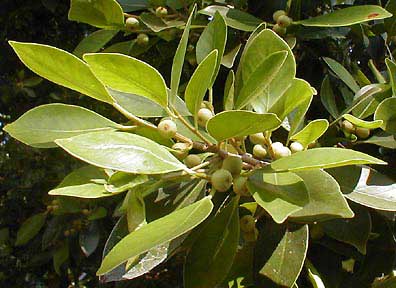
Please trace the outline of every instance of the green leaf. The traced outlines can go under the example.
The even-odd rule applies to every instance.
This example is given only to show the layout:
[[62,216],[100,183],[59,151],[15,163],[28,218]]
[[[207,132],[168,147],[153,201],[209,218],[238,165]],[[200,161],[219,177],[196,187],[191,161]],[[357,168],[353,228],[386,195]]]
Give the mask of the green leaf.
[[387,38],[388,42],[391,38],[391,37],[396,35],[396,2],[393,0],[389,0],[386,5],[385,8],[387,11],[393,14],[393,16],[384,20],[384,27],[387,32]]
[[327,130],[329,126],[329,124],[327,120],[323,119],[318,119],[310,122],[300,131],[296,134],[289,138],[292,140],[297,141],[303,145],[305,147],[306,147],[311,143],[312,143],[321,137]]
[[339,78],[342,81],[355,93],[359,91],[360,89],[359,85],[358,85],[353,77],[341,64],[336,61],[332,59],[327,57],[323,57],[323,59],[330,68]]
[[264,226],[260,233],[255,253],[254,269],[258,276],[259,287],[272,287],[274,283],[282,287],[292,287],[296,281],[302,269],[308,248],[308,225],[298,226],[290,224],[282,225],[278,225],[270,221],[266,221]]
[[49,195],[58,196],[66,196],[70,197],[87,198],[89,199],[113,196],[116,195],[107,192],[103,184],[98,184],[101,182],[105,182],[107,179],[107,177],[103,170],[93,166],[85,166],[74,171],[67,175],[61,183],[54,189],[48,192]]
[[14,122],[5,126],[3,130],[18,140],[28,145],[39,148],[47,148],[58,147],[54,142],[57,139],[66,138],[86,133],[98,131],[109,131],[117,129],[122,126],[94,112],[79,106],[60,104],[48,104],[39,106],[30,110],[24,114]]
[[60,247],[57,247],[55,251],[53,253],[53,265],[55,272],[59,275],[61,275],[61,266],[68,260],[69,256],[69,247],[68,242],[63,242]]
[[191,248],[187,256],[184,268],[184,287],[189,288],[200,287],[198,288],[209,287],[215,287],[223,282],[231,267],[236,253],[239,240],[239,224],[238,207],[239,197],[236,197],[212,219],[210,221],[201,232]]
[[396,189],[396,183],[390,178],[368,167],[360,167],[357,166],[353,167],[343,167],[327,170],[338,182],[345,197],[352,201],[371,208],[388,211],[396,211],[396,200],[394,196]]
[[374,144],[379,146],[388,148],[392,149],[396,149],[396,140],[393,134],[389,134],[385,132],[381,132],[377,134],[364,141],[357,142],[357,143],[361,143]]
[[101,80],[106,86],[119,91],[143,96],[157,103],[166,109],[168,102],[168,98],[166,84],[160,73],[154,68],[148,64],[137,59],[125,55],[108,53],[97,53],[95,54],[84,54],[84,60],[88,62],[90,68],[97,78]]
[[124,26],[124,18],[123,11],[121,7],[116,0],[71,0],[70,8],[68,16],[69,20],[82,22],[101,28],[112,28],[116,27],[121,28]]
[[15,241],[15,246],[22,246],[26,244],[32,239],[36,236],[43,226],[44,226],[47,215],[47,213],[38,213],[25,220],[19,229],[18,228],[16,243]]
[[97,275],[102,275],[116,267],[131,258],[149,250],[159,245],[167,242],[181,235],[197,226],[208,217],[213,208],[213,205],[209,197],[206,198],[184,208],[176,211],[166,216],[154,221],[131,233],[114,246],[114,247],[106,256],[103,260],[101,266],[97,272]]
[[239,53],[240,49],[242,46],[242,44],[239,44],[232,49],[228,51],[225,51],[223,56],[221,60],[221,64],[224,66],[228,68],[232,68],[236,59],[236,58]]
[[215,115],[215,116],[208,121],[207,125],[207,129],[211,136],[212,136],[219,142],[223,141],[230,138],[245,136],[256,133],[275,130],[280,126],[281,122],[275,114],[268,113],[262,114],[242,110],[234,111],[225,111]]
[[309,203],[303,207],[303,209],[292,214],[290,219],[300,222],[312,222],[328,220],[334,218],[350,218],[354,216],[353,212],[349,207],[347,202],[344,197],[336,180],[323,170],[318,169],[314,170],[296,172],[297,175],[303,180],[309,195]]
[[291,156],[279,159],[271,163],[271,168],[277,171],[297,171],[313,169],[329,168],[349,165],[370,164],[386,165],[387,163],[381,160],[361,152],[348,149],[336,148],[315,148],[293,154]]
[[147,175],[141,175],[131,174],[123,172],[118,171],[111,175],[107,182],[108,182],[105,186],[106,191],[110,192],[111,193],[118,193],[126,191],[148,181],[148,179]]
[[149,28],[154,32],[158,33],[159,32],[168,29],[180,26],[184,26],[182,25],[186,24],[182,21],[174,20],[170,21],[166,21],[163,19],[151,13],[144,12],[139,15],[139,19]]
[[73,54],[80,58],[82,58],[83,54],[87,53],[91,53],[99,51],[102,48],[120,31],[118,30],[108,30],[102,29],[104,30],[99,30],[92,33],[88,36],[84,38],[83,39],[74,50]]
[[313,98],[313,96],[312,96],[307,99],[290,113],[287,118],[290,126],[289,135],[294,135],[295,133],[303,128],[303,124],[305,119],[305,116],[312,102]]
[[134,1],[128,0],[117,0],[120,4],[124,12],[131,12],[140,10],[144,10],[148,8],[149,6],[149,0],[132,0]]
[[210,16],[214,16],[218,12],[224,17],[225,21],[228,26],[239,30],[244,31],[250,32],[256,29],[256,27],[263,23],[263,21],[245,12],[235,9],[224,6],[219,6],[213,5],[205,8],[199,11],[199,13]]
[[388,71],[388,76],[389,74],[390,81],[392,88],[392,95],[395,96],[396,96],[396,63],[391,60],[387,58],[385,60]]
[[[117,91],[109,88],[108,90],[115,102],[125,110],[135,116],[142,117],[164,117],[169,116],[168,112],[161,106],[155,102],[145,97],[133,94]],[[191,115],[186,106],[185,102],[181,98],[177,96],[174,105],[177,110],[181,115],[185,116],[189,116]]]
[[370,116],[375,113],[375,111],[380,103],[385,99],[392,96],[391,88],[389,84],[372,84],[364,87],[357,93],[355,94],[354,99],[352,104],[352,108],[346,109],[342,114],[348,113],[352,110],[353,115],[360,119],[364,119]]
[[214,50],[200,63],[194,72],[190,80],[187,85],[184,98],[188,109],[193,114],[195,119],[195,123],[197,123],[197,115],[198,111],[201,107],[201,104],[204,98],[207,91],[211,84],[211,80],[216,66],[218,51]]
[[209,23],[202,33],[196,45],[196,58],[198,63],[200,63],[214,50],[218,50],[217,61],[213,74],[210,87],[214,84],[216,78],[219,71],[221,62],[223,57],[227,40],[227,27],[224,19],[220,13],[216,12],[214,17]]
[[30,43],[26,43],[10,41],[10,44],[20,59],[27,67],[40,76],[57,84],[77,91],[81,93],[103,102],[112,103],[112,100],[102,83],[96,78],[90,70],[87,64],[75,56],[67,52],[57,48],[45,45]]
[[97,222],[91,222],[88,227],[83,230],[79,233],[79,243],[81,250],[85,256],[85,257],[89,257],[92,253],[94,253],[98,246],[100,239],[100,228]]
[[276,223],[283,223],[287,218],[291,214],[302,209],[307,204],[309,200],[307,189],[302,179],[295,174],[290,172],[282,173],[273,173],[268,169],[256,170],[253,175],[249,177],[247,184],[249,191],[253,196],[256,202],[270,214]]
[[382,126],[383,122],[382,120],[366,121],[360,119],[352,115],[348,114],[344,114],[343,117],[343,118],[347,120],[356,126],[369,129],[374,129],[379,128]]
[[224,91],[224,98],[223,96],[224,102],[224,111],[231,110],[234,108],[234,102],[235,82],[235,76],[233,70],[230,70],[226,80]]
[[381,128],[385,131],[389,133],[396,133],[396,113],[395,115],[396,107],[396,98],[390,98],[386,99],[380,103],[375,112],[374,119],[377,120],[382,120],[383,122]]
[[[194,141],[202,141],[202,139],[184,125],[180,120],[176,119],[175,122],[177,125],[177,129],[178,133]],[[202,134],[212,143],[216,143],[217,141],[210,135],[209,135],[203,127],[198,127],[198,131]],[[189,125],[194,125],[193,120],[191,117],[184,119],[191,124]]]
[[180,41],[173,60],[171,76],[171,84],[170,103],[172,104],[175,102],[176,96],[178,93],[179,85],[186,52],[189,36],[190,26],[196,10],[196,4],[194,6],[185,27]]
[[300,21],[294,23],[301,24],[305,26],[328,27],[333,27],[348,26],[365,22],[387,18],[391,17],[392,15],[380,6],[372,5],[361,5],[357,6],[354,6],[338,10],[334,12],[323,15]]
[[151,140],[137,135],[121,132],[95,132],[72,137],[73,138],[55,140],[57,144],[73,156],[88,163],[99,167],[121,171],[128,173],[145,174],[158,174],[181,170],[186,167],[176,159],[168,150]]
[[355,216],[351,219],[336,219],[329,221],[323,222],[322,225],[325,233],[332,238],[345,243],[352,245],[362,254],[366,255],[366,247],[371,231],[371,219],[369,211],[363,207],[356,204],[352,206]]
[[322,83],[320,93],[321,101],[324,106],[331,116],[336,119],[339,115],[339,113],[336,102],[334,93],[332,88],[331,85],[330,79],[328,75],[326,75]]
[[309,83],[301,79],[296,78],[292,80],[292,83],[282,96],[269,108],[268,112],[276,114],[282,120],[286,118],[288,114],[292,112],[296,108],[300,105],[304,103],[306,100],[311,98],[315,93],[314,89],[311,87]]
[[235,107],[239,109],[244,107],[249,104],[258,97],[258,95],[262,94],[268,86],[272,84],[272,81],[276,78],[283,67],[285,63],[288,53],[287,51],[280,51],[272,54],[267,57],[260,66],[256,67],[256,69],[244,83],[237,95]]

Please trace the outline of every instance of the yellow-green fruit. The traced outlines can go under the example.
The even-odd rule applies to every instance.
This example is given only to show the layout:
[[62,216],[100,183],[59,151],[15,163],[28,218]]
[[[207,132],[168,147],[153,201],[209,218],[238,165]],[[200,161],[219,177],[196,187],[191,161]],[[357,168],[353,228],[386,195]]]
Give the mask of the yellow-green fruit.
[[253,148],[253,156],[258,159],[262,160],[263,159],[267,156],[267,149],[261,145],[260,144],[256,144]]
[[225,158],[222,164],[222,169],[228,170],[232,175],[239,175],[241,172],[243,166],[243,162],[241,158],[240,157],[232,156],[227,156],[229,157]]
[[198,155],[192,154],[190,154],[185,158],[184,163],[185,163],[187,167],[191,168],[197,166],[201,164],[201,159]]
[[283,15],[279,17],[277,21],[277,24],[282,27],[286,27],[290,26],[291,22],[292,24],[292,19],[286,15]]
[[148,35],[144,33],[140,33],[140,35],[139,33],[136,39],[138,45],[144,46],[148,44],[149,42],[149,37]]
[[233,183],[233,191],[237,194],[241,196],[246,196],[246,197],[250,196],[246,183],[247,183],[247,178],[242,176],[237,176],[239,177],[234,178]]
[[242,232],[251,232],[254,230],[256,223],[255,224],[255,219],[253,216],[249,215],[246,215],[240,218],[240,228]]
[[257,239],[259,235],[259,232],[257,228],[254,228],[254,230],[250,232],[243,233],[242,235],[245,241],[248,242],[255,242]]
[[352,123],[347,120],[344,120],[341,125],[343,130],[350,133],[354,133],[355,131],[355,127]]
[[265,138],[263,134],[264,133],[257,133],[255,134],[249,135],[249,139],[252,144],[263,144],[265,140]]
[[282,16],[286,15],[286,12],[283,10],[278,10],[274,12],[273,15],[273,20],[276,22],[278,22],[279,17]]
[[219,169],[212,174],[211,179],[212,186],[218,191],[220,192],[224,192],[228,190],[232,185],[233,178],[231,173],[227,170],[223,169]]
[[175,122],[169,119],[167,119],[161,121],[158,126],[158,131],[161,136],[165,138],[169,139],[175,136],[177,132],[177,126]]
[[274,32],[281,36],[284,36],[285,35],[287,31],[285,27],[280,26],[279,24],[275,24],[272,29]]
[[207,122],[214,116],[211,110],[210,110],[206,108],[201,108],[198,112],[197,116],[198,120],[198,124],[202,127],[206,127]]
[[167,15],[168,13],[168,12],[167,8],[163,7],[159,6],[161,7],[157,7],[155,11],[156,16],[159,17],[163,17]]
[[83,209],[82,212],[82,214],[87,215],[89,215],[90,214],[90,210],[88,209]]
[[290,145],[290,149],[292,153],[295,153],[300,152],[304,150],[304,146],[300,143],[298,142],[294,142]]
[[356,136],[357,136],[362,139],[365,139],[369,137],[370,135],[370,130],[366,128],[358,127],[357,127],[355,132]]
[[140,26],[139,20],[133,17],[130,17],[126,19],[125,24],[127,29],[132,30],[136,29],[137,28]]
[[190,146],[186,143],[175,143],[172,147],[173,151],[171,151],[174,156],[175,156],[180,160],[182,160],[186,158],[189,152],[190,148]]

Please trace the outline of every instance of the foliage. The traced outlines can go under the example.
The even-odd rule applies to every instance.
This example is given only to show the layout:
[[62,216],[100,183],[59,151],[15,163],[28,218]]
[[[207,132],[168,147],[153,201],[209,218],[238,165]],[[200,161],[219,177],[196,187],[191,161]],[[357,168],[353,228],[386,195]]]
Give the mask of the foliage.
[[[72,253],[77,241],[85,257],[94,253],[101,264],[91,264],[102,282],[111,282],[137,278],[163,263],[184,259],[184,287],[365,287],[387,285],[392,282],[396,254],[394,236],[395,189],[392,154],[395,147],[394,86],[395,72],[393,54],[393,0],[384,7],[361,1],[348,5],[332,1],[331,5],[317,1],[227,1],[229,5],[196,1],[159,1],[71,0],[69,19],[101,28],[82,40],[73,53],[47,45],[14,41],[9,42],[21,61],[41,77],[99,101],[89,109],[74,105],[47,104],[36,107],[4,127],[4,131],[21,142],[36,148],[60,148],[88,165],[73,171],[51,192],[46,211],[37,211],[20,226],[15,240],[4,230],[4,244],[20,246],[40,241],[46,257],[53,260],[53,271],[64,277],[72,268],[75,280],[85,270],[77,264],[82,259]],[[191,166],[184,161],[188,155],[197,155],[201,162]],[[112,231],[100,231],[101,223],[117,222]],[[103,259],[97,252],[102,235],[108,237],[103,250]],[[253,152],[253,145],[261,146],[260,156]],[[284,9],[283,15],[272,17],[276,9]],[[133,25],[124,24],[127,18],[137,19]],[[231,158],[238,159],[243,165],[227,160]],[[253,221],[242,221],[248,215]]]

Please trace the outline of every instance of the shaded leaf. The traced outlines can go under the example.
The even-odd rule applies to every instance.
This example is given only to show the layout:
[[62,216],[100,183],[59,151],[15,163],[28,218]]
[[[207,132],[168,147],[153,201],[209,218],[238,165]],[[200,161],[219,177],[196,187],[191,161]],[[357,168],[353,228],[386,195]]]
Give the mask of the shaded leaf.
[[312,143],[321,137],[327,130],[329,126],[329,124],[327,120],[323,119],[318,119],[310,122],[300,131],[296,134],[290,137],[291,140],[297,141],[303,145],[305,147],[306,147],[311,143]]
[[93,253],[94,253],[96,249],[98,246],[100,238],[100,233],[99,226],[97,222],[91,222],[89,226],[85,229],[79,233],[79,244],[82,251],[86,257],[88,257]]
[[327,57],[323,57],[323,59],[330,68],[339,78],[342,81],[355,93],[360,90],[360,88],[353,77],[341,64],[336,61],[332,59]]
[[99,30],[92,33],[83,39],[74,50],[73,54],[80,58],[82,58],[83,54],[88,53],[96,52],[100,50],[102,48],[120,31],[118,30],[110,30],[102,29],[104,30]]
[[337,118],[339,116],[339,112],[336,103],[335,98],[329,77],[327,74],[322,82],[320,94],[322,104],[323,104],[326,109],[330,114],[333,118]]
[[21,246],[26,244],[32,239],[36,236],[43,226],[44,226],[47,215],[46,213],[39,213],[32,216],[24,221],[19,229],[18,228],[16,243],[15,241],[15,246]]
[[155,32],[159,32],[168,29],[184,25],[185,23],[182,21],[175,20],[169,21],[165,21],[164,19],[160,18],[155,15],[151,13],[144,12],[139,15],[139,19],[149,28],[153,31]]
[[396,133],[396,113],[395,115],[396,107],[396,98],[390,98],[386,99],[380,103],[375,112],[374,119],[377,120],[382,120],[383,122],[381,128],[385,131],[389,133]]

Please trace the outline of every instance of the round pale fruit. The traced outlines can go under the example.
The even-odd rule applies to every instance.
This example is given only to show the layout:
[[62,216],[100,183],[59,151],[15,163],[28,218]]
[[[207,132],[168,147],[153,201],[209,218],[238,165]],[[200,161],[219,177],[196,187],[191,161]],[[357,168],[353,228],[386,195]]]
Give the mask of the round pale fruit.
[[284,36],[285,35],[287,31],[285,27],[280,26],[279,24],[275,24],[272,29],[274,32],[281,36]]
[[278,10],[274,12],[273,15],[273,20],[276,22],[278,22],[279,17],[282,16],[286,15],[286,12],[283,10]]
[[275,147],[275,150],[273,146],[273,149],[272,147],[275,159],[278,159],[290,156],[291,154],[291,152],[289,148],[284,146],[282,147]]
[[189,152],[190,148],[189,144],[185,143],[175,143],[172,147],[173,151],[171,151],[173,155],[174,155],[180,160],[182,160],[186,158]]
[[366,128],[358,127],[357,127],[355,132],[356,136],[357,136],[362,139],[365,139],[369,137],[370,135],[370,130]]
[[132,30],[136,29],[137,28],[140,26],[139,20],[133,17],[130,17],[126,19],[125,24],[127,29]]
[[139,33],[136,39],[138,45],[144,46],[148,44],[149,42],[149,37],[148,35],[144,33],[140,33],[140,35]]
[[158,131],[161,136],[165,138],[169,139],[175,136],[177,132],[177,126],[175,122],[169,119],[164,119],[166,120],[162,120],[158,125]]
[[156,16],[159,17],[163,17],[167,15],[168,13],[168,12],[167,8],[163,7],[159,6],[161,7],[157,7],[155,11]]
[[347,120],[344,120],[341,125],[343,130],[350,133],[354,133],[355,131],[355,127],[352,123]]
[[232,156],[227,156],[229,157],[225,158],[222,164],[222,169],[228,170],[232,175],[239,175],[241,172],[243,166],[243,162],[241,158],[240,157]]
[[211,110],[210,110],[206,108],[201,108],[198,112],[197,116],[198,118],[198,124],[202,127],[206,127],[207,122],[214,116]]
[[201,164],[201,159],[198,155],[192,154],[190,154],[185,158],[184,163],[185,163],[187,167],[191,168],[197,166]]
[[290,26],[291,22],[292,24],[292,19],[286,15],[283,15],[279,17],[277,21],[277,24],[281,26],[282,27],[286,27]]
[[263,159],[267,156],[267,149],[263,146],[259,144],[256,144],[253,148],[253,156],[258,159],[262,160]]
[[290,149],[292,153],[295,153],[300,152],[304,150],[304,146],[300,143],[298,142],[294,142],[290,145]]
[[218,191],[220,192],[224,192],[228,190],[232,185],[233,178],[231,173],[227,170],[223,169],[219,169],[212,174],[211,179],[212,186]]
[[233,191],[237,194],[241,196],[246,196],[246,197],[250,196],[246,183],[247,183],[247,178],[242,176],[237,176],[239,177],[234,178],[233,183]]
[[264,134],[262,133],[258,133],[250,135],[249,134],[249,139],[252,144],[263,144],[265,140]]

